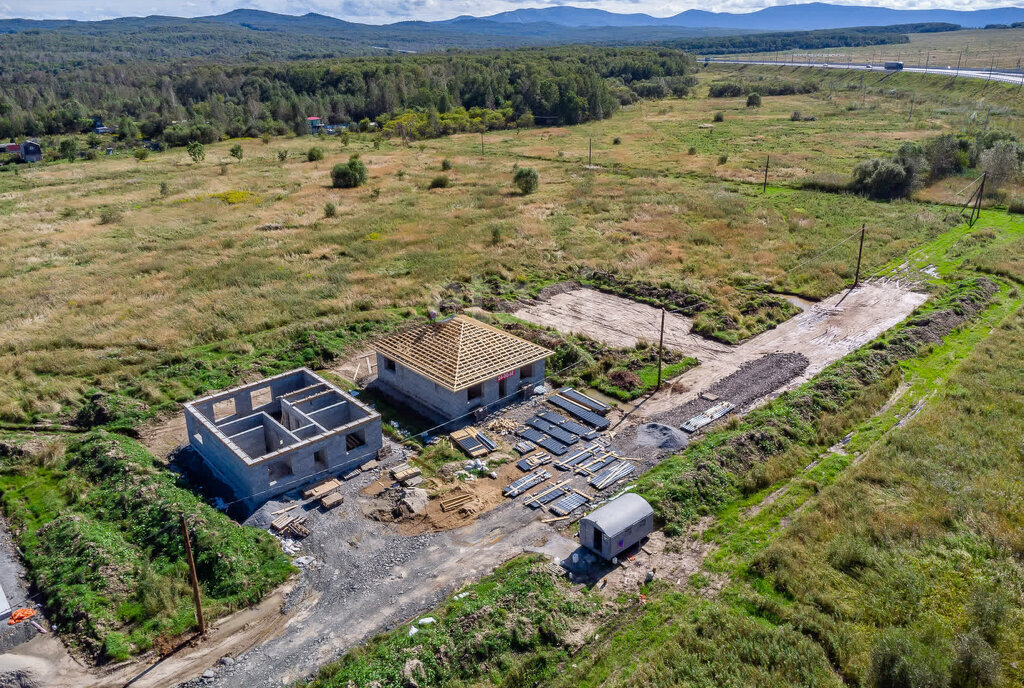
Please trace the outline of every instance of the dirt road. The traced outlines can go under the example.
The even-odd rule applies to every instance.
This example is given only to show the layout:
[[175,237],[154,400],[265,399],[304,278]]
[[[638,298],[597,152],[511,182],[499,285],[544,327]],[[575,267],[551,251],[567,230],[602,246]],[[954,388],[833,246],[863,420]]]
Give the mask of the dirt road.
[[[672,381],[673,394],[657,394],[643,405],[643,416],[650,416],[665,412],[694,398],[702,390],[739,369],[742,364],[770,353],[799,353],[807,357],[809,366],[785,387],[792,388],[806,381],[829,364],[873,339],[902,320],[928,297],[898,282],[874,281],[862,285],[850,293],[842,292],[817,303],[775,328],[735,346],[715,342],[691,333],[692,322],[687,318],[671,314],[666,315],[665,344],[697,358],[701,363]],[[584,288],[560,294],[517,310],[514,315],[527,321],[583,334],[615,346],[631,346],[641,338],[656,342],[661,314],[659,309],[616,296]]]

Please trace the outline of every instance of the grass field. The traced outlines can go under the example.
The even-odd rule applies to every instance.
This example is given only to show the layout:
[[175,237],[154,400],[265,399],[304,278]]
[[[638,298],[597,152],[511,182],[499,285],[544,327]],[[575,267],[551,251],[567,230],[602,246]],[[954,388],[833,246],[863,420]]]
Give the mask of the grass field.
[[909,34],[910,43],[848,48],[832,48],[810,51],[798,50],[751,54],[754,59],[789,61],[787,60],[844,63],[849,59],[856,63],[880,65],[886,61],[902,61],[909,65],[919,66],[956,67],[959,59],[961,68],[975,70],[1001,69],[1008,70],[1020,70],[1024,51],[1024,29],[977,29],[936,33],[921,33]]
[[[183,373],[173,367],[198,359],[218,370],[262,368],[294,363],[312,333],[317,347],[335,355],[356,340],[438,302],[451,282],[466,282],[474,293],[526,294],[590,266],[700,294],[718,315],[709,330],[725,316],[750,331],[740,310],[753,294],[777,290],[817,298],[836,291],[852,278],[852,247],[845,246],[817,262],[801,263],[867,224],[866,262],[870,267],[897,257],[948,227],[950,210],[912,203],[878,204],[859,197],[801,191],[786,186],[812,174],[847,174],[858,160],[892,152],[901,141],[961,127],[960,112],[922,102],[911,124],[895,116],[904,101],[870,93],[866,108],[848,109],[850,95],[830,100],[821,93],[766,99],[762,109],[746,109],[741,99],[694,98],[637,104],[606,121],[570,128],[533,129],[484,136],[465,135],[404,146],[386,140],[378,149],[365,137],[348,146],[312,138],[241,142],[246,156],[238,163],[227,154],[233,141],[208,147],[206,162],[194,164],[178,149],[140,161],[124,157],[5,170],[0,176],[3,258],[0,269],[0,419],[17,423],[55,416],[78,407],[90,389],[129,386],[134,397],[155,408],[189,398],[223,375]],[[371,170],[368,186],[353,190],[329,189],[329,167],[358,151]],[[510,185],[514,165],[534,165],[542,178],[539,193],[523,197]],[[452,188],[426,190],[444,157],[453,160]],[[770,151],[772,185],[764,196],[757,184]],[[326,160],[306,163],[303,153],[313,145],[325,147]],[[818,115],[816,122],[790,122],[794,109]],[[725,121],[705,130],[715,111],[725,112]],[[325,218],[326,202],[337,205],[337,217]],[[592,140],[594,167],[585,166]],[[715,68],[701,78],[721,78]]]

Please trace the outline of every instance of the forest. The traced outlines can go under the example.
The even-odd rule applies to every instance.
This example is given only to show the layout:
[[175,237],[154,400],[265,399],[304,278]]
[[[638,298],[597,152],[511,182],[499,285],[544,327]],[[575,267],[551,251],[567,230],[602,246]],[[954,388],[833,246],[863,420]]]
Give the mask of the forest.
[[155,63],[139,63],[129,70],[115,64],[77,70],[73,78],[41,71],[7,75],[0,87],[0,139],[90,132],[95,116],[116,127],[120,138],[144,138],[181,146],[192,140],[208,143],[224,137],[259,136],[264,134],[307,133],[307,116],[320,116],[333,125],[371,119],[383,126],[392,116],[414,108],[426,118],[439,117],[460,108],[502,111],[499,117],[453,117],[458,131],[505,127],[526,115],[547,118],[551,123],[574,124],[611,116],[621,104],[644,94],[685,93],[696,65],[692,57],[675,48],[592,48],[572,47],[469,53],[349,58],[340,60],[313,60],[233,66],[209,63],[187,68]]
[[908,33],[933,33],[959,30],[960,26],[943,23],[922,23],[879,27],[864,27],[803,31],[758,33],[729,36],[689,38],[667,41],[666,45],[701,54],[717,55],[792,50],[809,50],[833,47],[855,47],[876,45],[909,43]]

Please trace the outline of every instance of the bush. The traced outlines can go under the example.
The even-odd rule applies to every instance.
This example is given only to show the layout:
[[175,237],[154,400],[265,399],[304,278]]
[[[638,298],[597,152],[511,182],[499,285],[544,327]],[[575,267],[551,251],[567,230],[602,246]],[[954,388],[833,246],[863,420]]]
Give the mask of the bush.
[[728,159],[728,155],[726,154],[721,154],[718,158],[718,164],[721,165],[727,163]]
[[61,140],[59,144],[59,153],[60,157],[73,162],[77,156],[78,146],[77,142],[72,136]]
[[194,163],[198,163],[205,160],[205,148],[203,144],[197,141],[191,141],[187,143],[186,148],[187,153]]
[[103,225],[114,224],[120,221],[123,217],[123,213],[119,208],[113,207],[107,207],[102,209],[100,213],[99,224]]
[[311,147],[307,153],[307,162],[313,162],[320,161],[324,159],[324,154],[322,150],[318,147]]
[[1009,213],[1020,214],[1024,214],[1024,197],[1016,197],[1008,202],[1008,206],[1007,208]]
[[365,183],[368,175],[367,169],[357,155],[352,155],[347,163],[338,163],[332,170],[332,180],[334,188],[355,188]]
[[161,197],[167,197],[170,193],[170,188],[168,182],[162,181],[159,187]]
[[720,111],[716,112],[715,112],[713,117],[713,121],[717,123],[725,121],[724,120],[724,113]]
[[999,679],[1000,671],[1000,662],[998,654],[994,650],[976,630],[958,637],[954,642],[955,656],[950,678],[950,688],[977,688],[995,685]]
[[912,185],[912,181],[908,176],[906,169],[896,161],[883,159],[872,159],[858,164],[854,171],[853,180],[851,185],[854,190],[876,199],[892,199],[905,197],[909,195]]
[[613,145],[619,145],[621,144],[621,140],[620,137],[614,137],[613,141]]
[[790,119],[795,122],[802,121],[803,118],[801,112],[797,110],[792,113]]
[[444,188],[448,188],[450,185],[450,178],[446,175],[438,175],[433,178],[430,183],[428,188],[431,189]]
[[288,155],[288,151],[286,150],[279,150],[277,153],[277,157],[278,161],[283,162],[287,159]]
[[137,148],[133,150],[133,157],[139,161],[143,161],[147,159],[149,154],[148,150],[144,148]]
[[230,149],[230,155],[240,161],[243,159],[244,152],[242,146],[239,144],[234,144]]
[[716,84],[712,84],[709,89],[709,98],[717,98],[738,97],[743,94],[743,88],[739,84],[731,83],[720,83]]
[[337,208],[335,204],[331,202],[326,202],[324,208],[324,213],[325,217],[330,218],[334,218],[337,214]]
[[943,665],[947,655],[941,647],[937,647],[933,644],[926,644],[910,637],[904,629],[896,628],[884,632],[876,643],[871,653],[870,679],[869,684],[877,688],[945,688],[947,684],[947,667]]
[[441,171],[448,171],[452,169],[452,164],[449,158],[444,158],[441,163]]
[[688,150],[688,155],[692,156],[697,154],[697,148],[694,146],[690,146]]
[[532,167],[516,168],[513,181],[517,188],[525,195],[533,193],[539,188],[539,176],[536,170]]
[[752,93],[748,95],[746,103],[746,107],[760,107],[762,103],[761,96],[757,93]]

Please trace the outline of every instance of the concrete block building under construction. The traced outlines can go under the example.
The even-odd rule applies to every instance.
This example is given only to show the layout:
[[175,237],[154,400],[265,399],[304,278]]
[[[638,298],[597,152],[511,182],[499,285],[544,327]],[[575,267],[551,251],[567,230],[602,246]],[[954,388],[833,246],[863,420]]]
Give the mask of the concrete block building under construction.
[[186,424],[191,447],[197,451],[214,474],[231,488],[237,498],[254,505],[306,483],[349,472],[376,456],[382,445],[381,417],[377,412],[306,368],[301,368],[249,384],[210,395],[184,404]]
[[545,379],[545,360],[552,352],[548,349],[467,316],[460,314],[451,318],[410,328],[384,337],[375,342],[377,369],[376,387],[382,393],[434,422],[445,423],[471,419],[473,412],[494,410],[521,398],[523,390],[531,390]]

